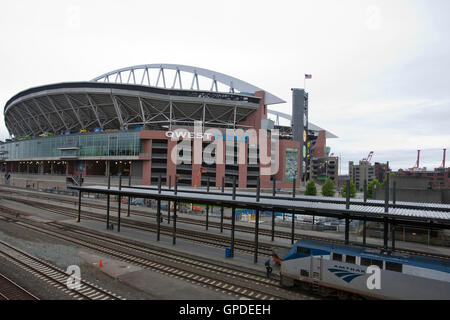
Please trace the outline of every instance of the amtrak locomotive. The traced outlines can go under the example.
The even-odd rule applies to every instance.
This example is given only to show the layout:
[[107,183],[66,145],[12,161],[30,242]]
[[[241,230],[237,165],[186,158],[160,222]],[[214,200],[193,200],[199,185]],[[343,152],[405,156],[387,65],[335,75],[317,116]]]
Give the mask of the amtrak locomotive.
[[289,286],[300,285],[326,296],[337,295],[342,298],[355,297],[364,297],[380,299],[450,299],[450,260],[432,258],[395,252],[387,252],[372,248],[352,245],[343,245],[304,239],[298,241],[289,251],[282,260],[280,273],[282,286]]

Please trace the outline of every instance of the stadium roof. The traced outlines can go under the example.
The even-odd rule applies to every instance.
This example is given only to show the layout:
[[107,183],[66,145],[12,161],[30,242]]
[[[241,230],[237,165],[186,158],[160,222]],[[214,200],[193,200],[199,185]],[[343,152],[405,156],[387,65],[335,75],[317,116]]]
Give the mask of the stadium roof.
[[[308,129],[314,131],[322,131],[322,130],[326,131],[326,138],[337,138],[339,137],[330,132],[310,122],[308,124]],[[272,110],[268,110],[268,113],[271,114],[276,115],[278,119],[279,117],[292,121],[292,119],[291,115],[281,112]]]
[[[273,104],[284,103],[285,101],[262,89],[237,78],[210,70],[191,66],[171,64],[145,64],[118,69],[99,76],[87,82],[74,82],[46,85],[28,89],[17,94],[8,101],[4,109],[5,124],[10,134],[18,137],[30,135],[34,136],[46,132],[60,133],[66,130],[78,131],[82,130],[93,131],[97,127],[108,129],[124,128],[131,125],[144,125],[149,129],[164,129],[168,126],[192,124],[193,121],[202,121],[204,126],[225,127],[233,127],[258,108],[260,98],[253,95],[257,91],[264,91],[264,104]],[[290,115],[270,110],[268,112],[290,120]],[[310,122],[310,129],[314,131],[324,130]],[[333,134],[327,131],[326,138],[337,138]]]
[[[131,125],[143,125],[150,129],[163,129],[173,126],[191,124],[195,121],[202,121],[204,126],[228,128],[245,127],[237,124],[257,109],[261,98],[253,95],[257,91],[264,91],[264,104],[273,104],[286,102],[274,95],[240,79],[210,70],[191,66],[168,64],[146,64],[119,69],[106,73],[87,82],[75,82],[46,85],[25,90],[17,94],[8,101],[4,109],[5,124],[10,134],[17,137],[30,135],[34,136],[46,132],[60,133],[66,130],[78,131],[83,130],[92,131],[97,127],[108,129],[126,128]],[[165,82],[173,75],[171,88]],[[190,88],[185,84],[186,80],[190,81]],[[205,78],[210,85],[204,86]]]
[[105,129],[117,129],[135,125],[145,125],[147,129],[163,130],[169,126],[176,126],[191,125],[195,121],[202,121],[205,127],[213,127],[232,128],[258,108],[260,98],[243,94],[157,88],[139,85],[95,82],[74,82],[48,85],[29,89],[19,93],[7,102],[4,112],[5,124],[11,134],[18,137],[29,135],[33,136],[46,132],[60,133],[66,130],[82,130],[93,131],[97,127]]
[[[173,64],[144,64],[118,69],[104,74],[93,79],[92,81],[121,83],[132,84],[138,84],[157,87],[162,83],[163,88],[167,88],[166,81],[167,71],[172,69],[173,81],[167,82],[172,84],[171,88],[183,89],[182,78],[186,75],[190,81],[190,90],[206,90],[219,92],[219,88],[218,83],[222,84],[227,88],[229,93],[239,92],[252,94],[257,91],[265,91],[265,105],[285,103],[285,101],[266,91],[254,85],[234,77],[225,74],[210,70],[192,66]],[[210,87],[200,88],[199,81],[199,77],[204,77],[210,81]],[[150,76],[152,71],[156,71],[157,75],[156,79]]]

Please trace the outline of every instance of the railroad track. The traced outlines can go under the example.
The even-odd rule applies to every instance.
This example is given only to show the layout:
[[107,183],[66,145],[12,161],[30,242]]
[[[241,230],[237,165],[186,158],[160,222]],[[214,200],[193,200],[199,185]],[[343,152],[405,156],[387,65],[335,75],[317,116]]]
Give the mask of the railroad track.
[[[73,200],[62,198],[59,196],[54,197],[37,195],[27,191],[27,197],[37,198],[42,199],[46,199],[51,201],[55,201],[77,205],[77,200]],[[177,217],[177,222],[190,224],[202,226],[206,226],[206,222],[201,220],[191,218],[183,217]],[[140,210],[133,210],[133,216],[150,217],[156,218],[156,214],[153,210],[145,213],[140,212]],[[283,231],[279,230],[275,230],[274,235],[276,238],[291,239],[291,232]],[[248,233],[254,233],[254,227],[238,225],[235,225],[235,231],[243,232]],[[97,209],[106,210],[106,205],[90,203],[85,201],[82,203],[82,207],[87,207]],[[271,236],[271,230],[260,228],[258,233],[261,235]],[[220,222],[209,221],[209,226],[213,228],[220,229]],[[227,230],[231,230],[231,224],[223,222],[223,229]],[[119,210],[114,206],[110,206],[110,212],[116,212]],[[8,192],[21,195],[21,193],[14,191],[8,191]],[[317,237],[316,240],[322,240],[326,238]],[[123,208],[123,212],[127,209]],[[340,243],[339,240],[335,242]],[[312,239],[314,237],[308,237]]]
[[[215,247],[224,248],[228,246],[229,238],[222,235],[208,234],[201,232],[177,227],[177,237],[196,243]],[[76,209],[60,207],[52,204],[35,202],[28,200],[19,200],[21,202],[30,206],[73,218],[77,216],[78,212]],[[155,223],[138,221],[124,218],[121,218],[121,226],[125,226],[140,230],[156,232],[157,227]],[[249,254],[253,253],[254,242],[248,240],[235,238],[235,250]],[[83,218],[104,222],[105,220],[105,216],[100,214],[84,211],[82,211]],[[266,244],[260,243],[258,249],[259,254],[264,257],[268,257],[272,255],[272,246]],[[173,229],[167,225],[161,224],[161,234],[169,236],[172,236]],[[117,218],[110,215],[110,223],[117,223]],[[0,206],[4,210],[9,210],[5,206]],[[11,201],[19,201],[17,199],[10,198]],[[20,211],[15,210],[16,213]]]
[[0,300],[40,300],[37,297],[13,281],[0,273]]
[[[30,197],[42,199],[46,199],[51,201],[55,201],[77,205],[77,200],[73,200],[62,198],[59,196],[54,197],[37,195],[27,191],[27,197]],[[205,222],[200,220],[184,217],[178,217],[176,222],[179,222],[203,226],[205,226]],[[98,209],[106,210],[106,205],[90,203],[85,201],[82,203],[82,207],[86,207]],[[136,216],[147,217],[152,217],[156,218],[156,213],[152,211],[144,213],[138,212],[141,210],[133,210],[133,215]],[[234,230],[243,232],[252,233],[254,232],[254,228],[245,226],[236,225]],[[275,231],[275,237],[290,239],[291,235],[290,232],[280,231]],[[220,229],[220,223],[211,221],[209,221],[209,225],[214,228]],[[271,235],[271,230],[259,229],[261,235]],[[231,225],[228,223],[224,223],[222,228],[229,230],[231,229]],[[110,206],[110,212],[118,212],[117,208],[113,206]],[[21,195],[22,193],[15,191],[8,191],[9,193]]]
[[122,261],[172,277],[228,294],[240,299],[259,299],[263,300],[288,299],[314,299],[310,294],[306,294],[280,287],[279,282],[273,279],[269,279],[254,272],[247,272],[231,267],[177,253],[169,252],[149,247],[142,243],[108,235],[92,234],[90,230],[84,230],[80,227],[74,227],[53,222],[43,226],[28,221],[24,222],[20,219],[10,218],[9,222],[14,222],[22,227],[68,242],[73,245],[89,249],[117,260]]
[[76,299],[85,300],[118,300],[122,298],[87,281],[80,278],[80,287],[77,289],[70,289],[67,285],[67,279],[71,276],[61,269],[41,259],[31,255],[0,240],[0,256],[6,259],[29,272],[38,278],[59,289]]
[[[450,256],[414,250],[396,248],[395,250],[398,252],[436,258],[450,260]],[[331,239],[323,237],[302,235],[294,234],[295,240],[306,239],[328,242],[339,244],[344,244],[344,240]],[[237,250],[252,254],[254,251],[247,248],[253,248],[254,244],[252,241],[247,241],[247,243],[243,243],[241,248],[236,242]],[[177,218],[177,222],[181,222],[185,223],[205,226],[206,222],[195,219],[185,218]],[[272,253],[270,246],[264,246],[264,244],[259,244],[259,253],[264,256],[270,256]],[[279,230],[275,232],[275,236],[279,238],[291,239],[291,233],[289,232]],[[235,230],[241,232],[254,233],[254,227],[239,226],[235,226]],[[55,197],[44,196],[45,199],[67,203],[72,203],[76,204],[78,202],[67,199],[58,199]],[[106,205],[88,203],[84,202],[82,206],[106,210]],[[204,241],[197,239],[205,236],[200,233],[190,237],[192,241],[199,243],[204,243]],[[132,214],[145,217],[156,217],[155,213],[143,214],[136,211]],[[225,247],[223,238],[215,243],[208,243],[211,245],[219,247]],[[260,235],[271,235],[271,231],[259,228]],[[164,234],[169,234],[169,228],[165,227],[161,224],[161,232]],[[218,228],[220,227],[220,223],[209,221],[210,226]],[[42,198],[38,195],[32,194],[32,196],[30,191],[27,196],[38,198]],[[57,210],[48,207],[44,209],[57,213],[59,209]],[[151,223],[145,227],[152,229],[156,228],[155,225]],[[138,228],[140,223],[135,221],[136,222],[128,222]],[[230,224],[224,223],[224,229],[231,229]],[[21,195],[22,193],[8,190],[9,193]],[[110,209],[111,212],[117,211],[117,209],[111,206]],[[116,217],[110,217],[111,221],[117,222]],[[83,211],[83,215],[93,214],[89,212]],[[99,214],[96,219],[103,217],[101,220],[104,221],[104,217]],[[73,208],[73,212],[77,212],[77,210]],[[11,197],[10,200],[17,201]],[[67,208],[63,208],[62,210],[69,209]],[[189,237],[186,233],[184,236]],[[122,226],[125,223],[121,222]]]

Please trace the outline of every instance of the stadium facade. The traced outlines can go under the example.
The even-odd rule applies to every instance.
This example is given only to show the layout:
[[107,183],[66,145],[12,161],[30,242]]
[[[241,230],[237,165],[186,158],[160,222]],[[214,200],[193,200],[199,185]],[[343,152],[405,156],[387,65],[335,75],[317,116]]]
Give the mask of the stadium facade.
[[[258,176],[262,187],[270,187],[274,177],[279,187],[292,186],[292,180],[304,176],[307,171],[306,158],[316,150],[324,150],[326,138],[335,137],[330,133],[312,124],[305,128],[304,141],[293,140],[292,127],[280,125],[268,119],[268,105],[283,103],[282,99],[242,80],[210,70],[188,66],[168,64],[153,64],[129,67],[113,71],[86,82],[71,82],[46,85],[25,90],[12,97],[6,104],[4,110],[5,124],[12,138],[0,143],[0,158],[5,183],[15,174],[57,175],[75,177],[80,175],[104,177],[108,175],[130,175],[144,185],[156,184],[159,178],[166,184],[177,179],[180,185],[206,185],[208,180],[212,186],[221,187],[223,178],[227,187],[231,186],[235,176],[239,187],[255,187]],[[187,147],[192,159],[212,142],[235,161],[209,164],[203,158],[199,163],[178,163],[170,155],[174,153],[179,156],[179,141],[173,140],[173,132],[182,129],[188,132],[194,132],[194,124],[200,124],[202,133],[212,128],[224,136],[215,134],[203,139],[200,143],[190,140]],[[259,162],[261,149],[268,150],[268,155],[273,157],[270,139],[263,141],[259,138],[253,143],[247,139],[231,146],[217,140],[228,140],[228,133],[242,130],[279,129],[278,170],[272,175],[265,174],[263,168],[268,166]],[[239,151],[244,146],[244,163],[238,163]],[[302,155],[302,146],[308,138],[308,151]],[[289,118],[289,115],[273,112],[274,116]],[[302,90],[302,95],[307,101],[307,94]]]

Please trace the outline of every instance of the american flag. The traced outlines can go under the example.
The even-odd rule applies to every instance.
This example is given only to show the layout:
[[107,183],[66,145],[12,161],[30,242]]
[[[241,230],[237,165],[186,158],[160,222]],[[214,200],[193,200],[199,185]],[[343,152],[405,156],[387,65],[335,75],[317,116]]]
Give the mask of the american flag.
[[310,74],[305,74],[305,79],[311,79],[312,77],[312,75]]

